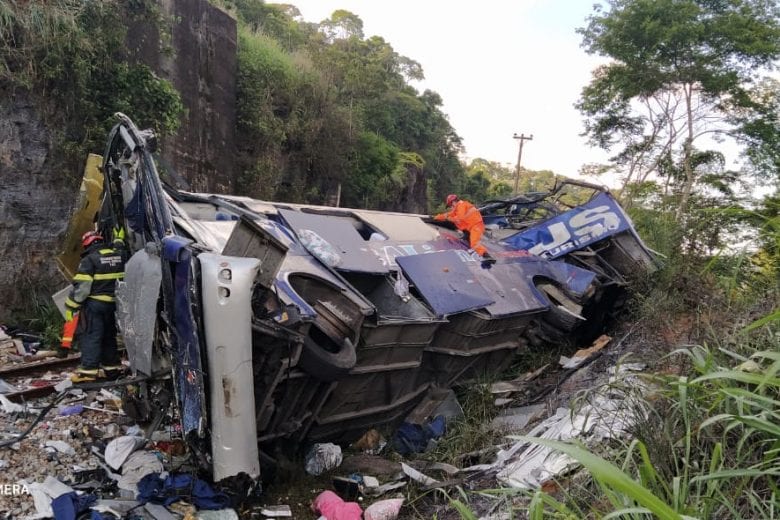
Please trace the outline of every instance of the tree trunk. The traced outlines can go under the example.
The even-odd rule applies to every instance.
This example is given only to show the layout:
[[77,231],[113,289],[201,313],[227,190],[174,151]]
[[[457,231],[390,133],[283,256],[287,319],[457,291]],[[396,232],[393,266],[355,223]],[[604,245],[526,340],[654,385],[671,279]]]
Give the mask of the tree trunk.
[[693,85],[686,85],[684,88],[686,105],[687,125],[688,133],[683,148],[683,168],[685,175],[685,182],[676,214],[676,217],[679,222],[684,214],[687,210],[688,202],[693,189],[694,180],[695,180],[691,159],[693,147],[693,118],[692,99]]

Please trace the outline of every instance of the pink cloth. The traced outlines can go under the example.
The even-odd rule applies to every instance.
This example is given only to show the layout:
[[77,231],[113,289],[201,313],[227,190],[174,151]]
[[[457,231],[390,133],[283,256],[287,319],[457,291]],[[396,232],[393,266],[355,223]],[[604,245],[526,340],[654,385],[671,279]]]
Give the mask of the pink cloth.
[[362,520],[362,510],[359,504],[355,502],[345,502],[335,493],[331,491],[324,491],[315,498],[312,504],[312,509],[329,520]]

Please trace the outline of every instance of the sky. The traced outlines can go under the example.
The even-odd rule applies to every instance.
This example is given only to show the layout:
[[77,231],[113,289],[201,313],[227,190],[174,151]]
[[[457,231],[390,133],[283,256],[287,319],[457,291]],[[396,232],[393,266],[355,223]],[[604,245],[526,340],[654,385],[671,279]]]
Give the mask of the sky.
[[306,21],[317,22],[327,18],[337,9],[344,9],[358,15],[364,23],[364,35],[380,35],[399,53],[420,63],[425,74],[424,82],[412,84],[419,90],[431,89],[443,97],[443,111],[465,144],[467,161],[479,157],[515,168],[519,141],[513,138],[514,133],[534,136],[523,144],[521,165],[525,168],[536,170],[548,169],[560,175],[575,176],[583,164],[606,161],[607,153],[585,144],[582,116],[573,106],[601,59],[587,55],[581,47],[581,37],[574,30],[585,25],[587,16],[592,12],[593,0],[483,0],[479,2],[447,2],[438,0],[287,0],[298,8]]

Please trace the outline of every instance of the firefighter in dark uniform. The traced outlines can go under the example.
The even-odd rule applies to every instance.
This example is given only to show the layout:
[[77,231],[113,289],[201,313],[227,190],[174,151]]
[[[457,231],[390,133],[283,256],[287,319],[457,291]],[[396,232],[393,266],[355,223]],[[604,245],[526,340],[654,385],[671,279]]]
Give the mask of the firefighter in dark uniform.
[[73,279],[73,286],[65,302],[66,310],[66,320],[71,320],[74,313],[79,312],[79,343],[81,351],[81,364],[71,379],[75,382],[87,382],[123,370],[117,347],[117,339],[115,291],[117,281],[124,278],[125,253],[121,241],[115,240],[113,247],[105,243],[102,235],[94,231],[88,231],[82,237],[82,244],[84,251],[76,273]]

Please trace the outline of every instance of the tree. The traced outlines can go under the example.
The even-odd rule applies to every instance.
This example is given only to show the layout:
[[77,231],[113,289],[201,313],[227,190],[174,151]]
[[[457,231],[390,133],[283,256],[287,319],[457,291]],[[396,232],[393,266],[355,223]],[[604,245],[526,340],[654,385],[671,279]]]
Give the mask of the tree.
[[[755,94],[756,79],[780,57],[780,10],[775,0],[608,0],[609,10],[597,6],[586,27],[579,30],[587,52],[612,58],[612,62],[595,70],[591,83],[584,88],[577,106],[586,118],[586,133],[593,143],[611,151],[618,144],[624,145],[614,159],[627,175],[626,181],[645,181],[649,174],[662,174],[664,163],[683,173],[680,179],[666,177],[679,192],[677,207],[678,218],[684,214],[697,181],[705,171],[696,168],[694,157],[707,151],[695,147],[706,136],[716,139],[745,136],[750,122],[755,128],[770,115],[766,100]],[[769,137],[768,133],[755,131],[751,134],[753,147],[761,147],[761,137]]]

